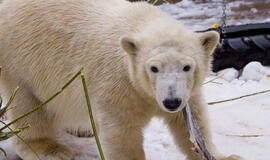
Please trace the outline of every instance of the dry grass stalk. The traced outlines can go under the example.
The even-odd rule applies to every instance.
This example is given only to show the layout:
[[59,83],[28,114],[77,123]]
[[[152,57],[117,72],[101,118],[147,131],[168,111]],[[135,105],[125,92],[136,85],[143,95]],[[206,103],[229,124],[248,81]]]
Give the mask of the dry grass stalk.
[[90,102],[87,88],[84,76],[85,75],[81,74],[81,78],[84,90],[86,101],[88,107],[89,115],[91,123],[91,127],[92,125],[94,135],[96,142],[99,152],[101,160],[105,160],[101,145],[99,139],[96,129],[95,123],[93,115],[91,106]]
[[221,84],[223,83],[215,82],[214,81],[222,77],[222,75],[223,77],[226,72],[224,72],[218,75],[214,78],[209,80],[209,81],[204,82],[203,85],[207,84],[208,83],[214,83]]
[[250,137],[261,137],[270,136],[270,134],[262,135],[264,134],[260,135],[255,135],[257,134],[251,135],[231,135],[227,134],[226,136],[237,137],[249,138]]
[[263,91],[250,94],[245,95],[238,97],[233,98],[224,100],[212,102],[209,102],[208,105],[212,105],[221,103],[233,101],[248,97],[257,95],[265,93],[270,92],[270,88],[269,90],[265,90]]

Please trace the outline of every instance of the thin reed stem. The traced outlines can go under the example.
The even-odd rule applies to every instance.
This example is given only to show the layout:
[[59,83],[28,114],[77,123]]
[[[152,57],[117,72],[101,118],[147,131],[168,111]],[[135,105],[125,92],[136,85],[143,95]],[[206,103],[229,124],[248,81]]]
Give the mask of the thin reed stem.
[[256,95],[265,93],[270,92],[270,88],[269,90],[266,90],[259,92],[254,93],[241,96],[229,99],[218,101],[213,102],[209,102],[208,105],[212,105],[226,102],[238,100],[246,97],[255,96]]
[[85,95],[86,101],[88,107],[89,115],[91,123],[93,130],[94,135],[96,142],[99,152],[101,159],[101,160],[105,160],[101,145],[99,139],[96,129],[95,123],[93,115],[91,106],[90,102],[87,88],[84,76],[85,75],[81,74],[81,78],[82,82]]

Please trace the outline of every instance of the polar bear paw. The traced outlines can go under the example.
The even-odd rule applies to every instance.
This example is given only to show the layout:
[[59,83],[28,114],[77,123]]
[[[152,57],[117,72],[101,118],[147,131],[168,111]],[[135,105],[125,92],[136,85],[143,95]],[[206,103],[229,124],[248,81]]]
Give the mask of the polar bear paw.
[[67,148],[63,146],[59,146],[61,145],[57,146],[53,148],[47,148],[49,149],[45,151],[45,152],[41,154],[41,159],[44,160],[71,160],[72,158],[72,152]]
[[45,141],[39,142],[40,141],[32,142],[26,142],[32,147],[33,151],[29,149],[30,148],[26,146],[20,142],[17,142],[15,146],[18,154],[22,159],[29,160],[36,160],[40,159],[45,160],[71,160],[72,158],[72,154],[71,150],[66,147],[55,142],[51,141],[47,140],[49,141]]

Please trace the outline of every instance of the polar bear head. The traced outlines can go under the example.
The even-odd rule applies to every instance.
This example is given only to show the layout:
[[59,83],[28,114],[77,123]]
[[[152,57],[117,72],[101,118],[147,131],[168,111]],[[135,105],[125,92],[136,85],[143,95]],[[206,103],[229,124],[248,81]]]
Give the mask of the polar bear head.
[[181,27],[181,29],[171,30],[161,30],[152,32],[150,31],[142,34],[130,36],[125,36],[121,38],[120,43],[121,46],[128,56],[129,72],[130,78],[135,88],[156,100],[162,110],[169,112],[176,112],[185,107],[188,102],[190,96],[197,93],[210,67],[211,54],[219,40],[219,35],[213,31],[202,33],[195,33]]

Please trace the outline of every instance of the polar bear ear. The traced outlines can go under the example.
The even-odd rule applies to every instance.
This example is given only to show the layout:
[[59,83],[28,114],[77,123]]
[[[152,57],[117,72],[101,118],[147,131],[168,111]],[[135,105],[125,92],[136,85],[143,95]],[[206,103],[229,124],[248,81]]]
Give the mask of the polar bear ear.
[[120,40],[120,44],[121,46],[124,50],[125,51],[129,54],[132,55],[136,55],[136,53],[137,53],[139,49],[139,45],[137,41],[138,40],[133,39],[135,38],[127,37],[122,37]]
[[213,31],[209,31],[209,32],[202,33],[200,36],[200,39],[201,43],[207,54],[212,54],[213,50],[215,49],[217,44],[218,44],[219,40],[219,34],[217,32]]

